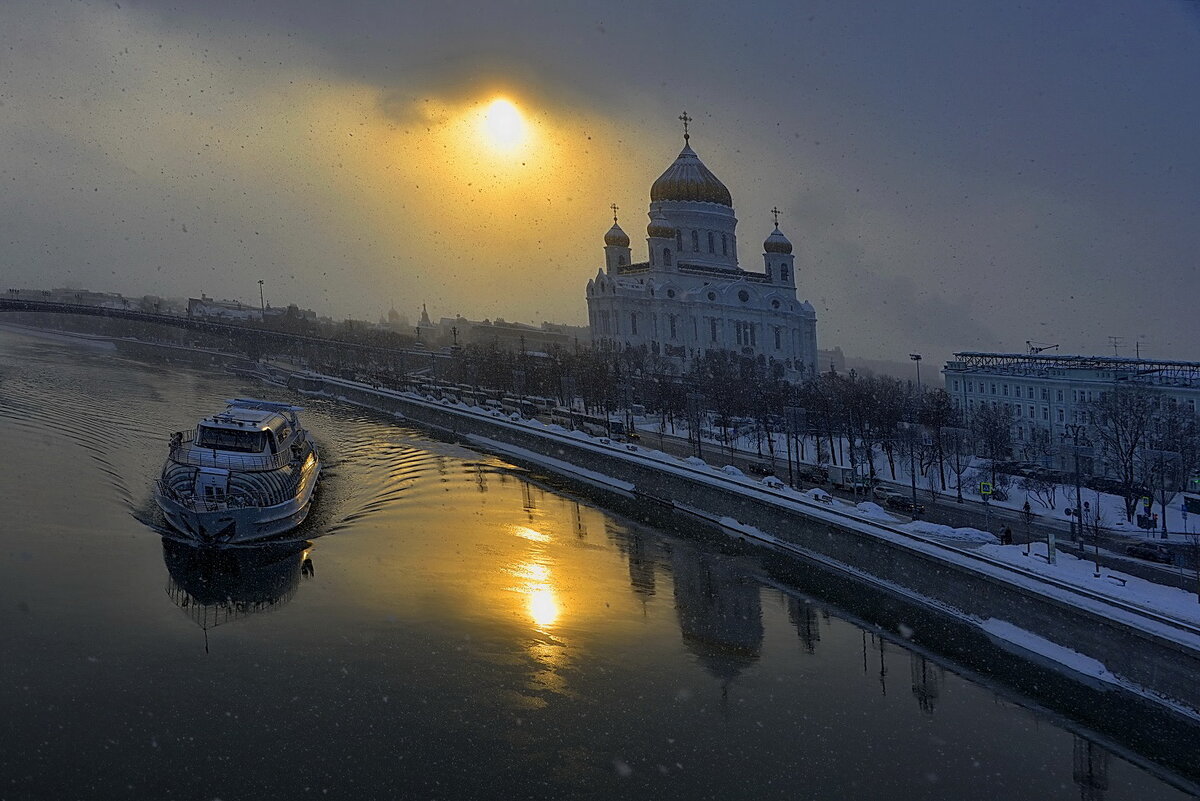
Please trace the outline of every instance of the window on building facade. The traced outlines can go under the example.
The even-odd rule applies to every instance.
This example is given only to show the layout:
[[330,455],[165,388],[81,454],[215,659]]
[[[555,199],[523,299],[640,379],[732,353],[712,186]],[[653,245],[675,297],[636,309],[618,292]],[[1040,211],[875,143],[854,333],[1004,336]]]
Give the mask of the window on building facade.
[[638,334],[638,317],[636,312],[630,312],[630,333],[634,335]]
[[714,233],[710,231],[707,235],[708,245],[708,253],[715,253]]
[[1059,389],[1060,390],[1056,390],[1056,401],[1061,403],[1064,399],[1064,394],[1063,390]]
[[973,392],[973,387],[972,382],[967,382],[965,388],[967,393],[969,393]]
[[1009,393],[1009,385],[1005,384],[1002,387],[1003,395],[1008,397]]
[[959,382],[957,379],[953,381],[953,389],[956,393],[959,389]]
[[1065,411],[1060,407],[1057,411],[1058,422],[1062,423],[1065,422]]
[[1028,417],[1032,420],[1035,416],[1035,407],[1031,405],[1028,408]]
[[676,242],[677,248],[675,249],[679,252],[683,252],[683,240],[682,233],[681,229],[676,229]]
[[1049,411],[1048,407],[1042,407],[1042,419],[1048,421],[1049,417]]
[[699,239],[697,231],[693,230],[691,233],[692,252],[699,252]]
[[770,265],[767,265],[766,270],[766,277],[768,281],[772,281],[772,269]]
[[671,261],[671,252],[669,248],[663,248],[663,262],[665,266],[670,266],[672,262]]
[[718,339],[717,322],[716,318],[710,318],[710,327],[711,341],[715,343]]
[[1048,388],[1042,388],[1041,393],[1041,400],[1045,401],[1049,401],[1049,392]]
[[785,282],[789,280],[789,271],[787,265],[781,265],[780,270],[780,280]]
[[670,338],[675,339],[677,336],[676,319],[677,321],[676,315],[671,314],[668,316],[669,324],[669,332]]
[[997,392],[997,386],[994,382],[990,386],[991,394],[996,396]]
[[726,234],[722,234],[721,240],[722,242],[722,256],[728,255],[727,244],[728,240]]
[[777,325],[774,329],[774,346],[776,350],[781,349],[781,329]]
[[1033,386],[1029,386],[1027,389],[1027,396],[1030,400],[1035,398],[1035,391]]

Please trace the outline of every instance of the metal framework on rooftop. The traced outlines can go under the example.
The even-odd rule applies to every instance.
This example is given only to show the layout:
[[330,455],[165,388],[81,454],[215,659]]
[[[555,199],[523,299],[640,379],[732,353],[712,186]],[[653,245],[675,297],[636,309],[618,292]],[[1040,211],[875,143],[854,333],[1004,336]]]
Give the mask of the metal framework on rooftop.
[[1146,359],[1112,356],[1057,355],[1014,353],[959,352],[954,354],[954,361],[948,362],[945,368],[947,372],[970,372],[991,371],[1010,373],[1043,373],[1051,368],[1074,370],[1086,369],[1115,371],[1117,380],[1155,379],[1191,384],[1200,382],[1200,362]]

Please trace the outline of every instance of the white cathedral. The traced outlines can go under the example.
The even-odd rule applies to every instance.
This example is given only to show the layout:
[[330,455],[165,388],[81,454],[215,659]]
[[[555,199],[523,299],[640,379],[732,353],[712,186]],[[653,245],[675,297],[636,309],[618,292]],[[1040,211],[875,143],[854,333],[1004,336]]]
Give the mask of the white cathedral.
[[676,160],[652,185],[647,232],[648,261],[633,263],[629,237],[618,225],[614,207],[614,224],[604,237],[605,265],[585,287],[592,340],[597,346],[618,350],[642,347],[669,360],[682,374],[704,351],[729,351],[767,364],[780,364],[784,378],[793,382],[816,372],[816,314],[811,304],[797,299],[793,246],[778,228],[778,211],[774,229],[763,243],[764,272],[747,272],[738,266],[735,216],[730,192],[690,148],[687,113],[683,114],[685,145]]

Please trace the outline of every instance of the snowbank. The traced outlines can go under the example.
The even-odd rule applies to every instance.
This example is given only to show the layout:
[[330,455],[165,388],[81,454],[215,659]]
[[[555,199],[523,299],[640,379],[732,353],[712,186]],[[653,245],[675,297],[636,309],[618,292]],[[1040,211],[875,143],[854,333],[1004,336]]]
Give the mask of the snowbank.
[[890,523],[894,523],[896,519],[880,506],[873,502],[865,501],[857,504],[856,509],[860,516],[870,519]]
[[994,544],[999,542],[997,537],[987,532],[968,527],[958,528],[926,521],[914,521],[899,527],[913,533],[945,540],[985,544]]

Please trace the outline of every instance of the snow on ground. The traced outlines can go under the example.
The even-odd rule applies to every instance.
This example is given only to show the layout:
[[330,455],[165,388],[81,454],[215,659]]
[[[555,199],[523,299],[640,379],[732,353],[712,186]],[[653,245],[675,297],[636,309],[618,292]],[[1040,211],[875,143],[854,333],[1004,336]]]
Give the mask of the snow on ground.
[[[1020,477],[1013,476],[1006,500],[989,499],[991,506],[1019,513],[1027,499],[1037,518],[1034,523],[1043,524],[1053,521],[1066,528],[1071,520],[1064,511],[1086,501],[1091,509],[1099,509],[1103,529],[1117,534],[1161,541],[1161,523],[1156,531],[1143,530],[1126,518],[1123,498],[1083,487],[1078,497],[1073,483],[1058,486],[1052,499],[1042,498],[1019,487]],[[1195,515],[1185,519],[1179,495],[1168,500],[1167,517],[1168,541],[1181,542],[1200,534],[1200,522]],[[875,472],[880,481],[900,487],[910,487],[912,482],[908,463],[897,456],[894,465],[889,464],[885,454],[877,451],[874,455]],[[765,439],[736,427],[731,429],[733,451],[744,457],[770,459],[771,452]],[[963,474],[962,496],[971,503],[982,503],[977,484],[988,476],[988,460],[972,457],[967,470]],[[957,497],[957,482],[952,470],[946,469],[947,488],[943,490],[933,470],[938,497]],[[784,434],[773,433],[775,462],[785,462],[788,450]],[[849,445],[846,439],[834,439],[840,454],[837,463],[848,464]],[[646,418],[646,422],[638,425],[638,429],[658,434],[660,423],[652,418]],[[929,494],[929,475],[919,475],[916,480],[918,492]],[[705,444],[728,452],[728,445],[711,436],[703,436]],[[679,424],[667,432],[677,436],[687,436],[687,425]],[[814,451],[811,441],[806,441],[804,464],[810,464]],[[1152,512],[1162,518],[1162,508],[1156,495],[1153,499]],[[709,428],[704,431],[709,434],[717,433],[719,429]],[[1141,514],[1142,506],[1139,502],[1137,514]]]
[[937,539],[968,543],[995,544],[999,542],[998,538],[991,533],[968,527],[954,528],[950,526],[919,520],[915,520],[899,527],[908,531]]
[[895,523],[897,519],[876,503],[869,501],[859,502],[855,508],[860,516],[887,523]]
[[1030,546],[1030,556],[1025,556],[1025,545],[982,545],[975,552],[1008,564],[1100,594],[1136,605],[1200,625],[1200,603],[1195,592],[1156,583],[1101,566],[1099,578],[1095,577],[1094,562],[1060,551],[1056,551],[1056,565],[1049,565],[1046,560],[1047,548],[1045,542],[1032,542]]
[[990,618],[981,622],[980,626],[990,635],[1039,656],[1064,665],[1080,673],[1108,683],[1118,683],[1117,679],[1101,662],[1060,645],[1023,629],[1007,621]]
[[832,495],[823,489],[814,487],[803,494],[819,502],[833,504],[835,500]]

